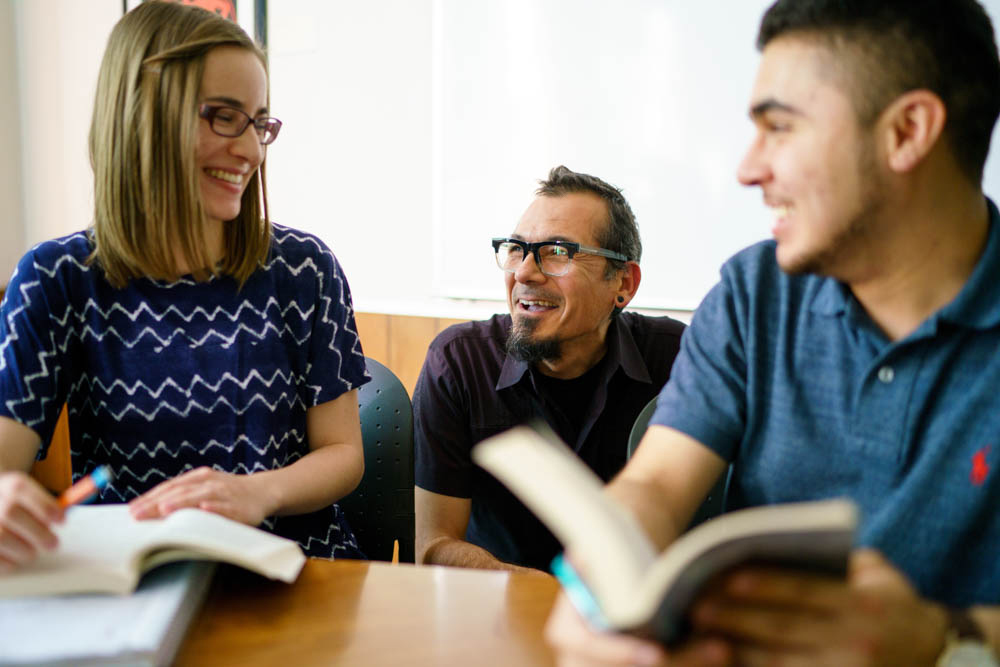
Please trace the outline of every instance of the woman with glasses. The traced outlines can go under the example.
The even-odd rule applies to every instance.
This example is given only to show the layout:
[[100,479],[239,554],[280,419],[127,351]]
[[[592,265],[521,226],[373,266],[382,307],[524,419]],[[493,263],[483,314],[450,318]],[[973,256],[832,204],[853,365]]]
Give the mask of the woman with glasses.
[[311,557],[361,557],[355,539],[335,502],[355,488],[364,472],[356,388],[368,381],[347,283],[333,253],[315,236],[269,223],[263,165],[267,145],[276,139],[282,123],[269,115],[266,64],[263,53],[236,24],[200,9],[164,2],[147,2],[123,17],[112,32],[100,71],[90,137],[90,154],[95,178],[93,227],[34,247],[18,264],[0,311],[0,569],[18,566],[57,542],[50,527],[64,515],[57,503],[26,474],[37,454],[43,457],[63,403],[68,406],[74,481],[107,463],[114,475],[97,502],[128,502],[135,518],[156,518],[185,507],[200,508],[295,539]]

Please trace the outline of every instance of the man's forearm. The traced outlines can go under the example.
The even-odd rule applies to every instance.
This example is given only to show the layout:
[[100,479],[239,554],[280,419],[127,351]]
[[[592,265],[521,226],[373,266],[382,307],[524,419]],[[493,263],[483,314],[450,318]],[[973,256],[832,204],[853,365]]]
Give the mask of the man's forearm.
[[430,542],[423,552],[422,563],[482,569],[505,570],[519,572],[539,572],[536,570],[501,561],[481,547],[464,541],[446,537],[440,537]]
[[671,513],[665,499],[660,498],[658,488],[654,485],[619,476],[606,487],[606,493],[632,513],[657,550],[663,550],[683,531],[676,526],[677,521]]
[[633,514],[658,550],[664,549],[682,533],[720,475],[725,474],[726,462],[708,447],[686,434],[671,428],[654,424],[650,426],[640,445],[625,467],[606,487],[608,494],[622,504]]

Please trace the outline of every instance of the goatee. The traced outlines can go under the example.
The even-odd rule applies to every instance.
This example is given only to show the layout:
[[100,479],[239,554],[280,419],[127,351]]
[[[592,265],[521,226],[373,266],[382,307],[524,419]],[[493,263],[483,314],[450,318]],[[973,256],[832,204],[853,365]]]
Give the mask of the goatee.
[[521,320],[515,319],[508,335],[505,346],[508,354],[519,360],[532,364],[536,364],[542,361],[551,361],[559,359],[561,355],[561,346],[560,341],[554,339],[542,340],[533,339],[534,330],[537,326],[537,320]]

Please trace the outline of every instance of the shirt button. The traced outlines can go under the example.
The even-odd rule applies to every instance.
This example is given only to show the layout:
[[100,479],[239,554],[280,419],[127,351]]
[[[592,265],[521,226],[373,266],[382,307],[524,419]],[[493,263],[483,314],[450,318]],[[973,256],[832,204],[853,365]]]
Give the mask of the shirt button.
[[880,381],[885,384],[888,384],[892,382],[894,378],[894,370],[889,366],[884,366],[879,369],[877,376]]

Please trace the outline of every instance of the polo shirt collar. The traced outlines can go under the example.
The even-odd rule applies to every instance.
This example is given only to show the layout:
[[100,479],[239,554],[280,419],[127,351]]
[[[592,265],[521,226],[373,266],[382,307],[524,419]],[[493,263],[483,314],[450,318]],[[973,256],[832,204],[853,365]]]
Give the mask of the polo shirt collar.
[[940,319],[970,328],[986,329],[1000,325],[1000,213],[994,203],[987,198],[989,214],[989,228],[987,241],[981,256],[968,280],[954,300],[942,308],[937,315]]
[[[607,349],[604,361],[606,365],[606,379],[620,366],[627,376],[637,381],[648,383],[652,381],[647,367],[641,355],[629,328],[620,316],[614,318],[609,327],[607,337]],[[506,355],[495,389],[498,391],[515,385],[521,381],[530,368],[529,363]]]
[[[993,201],[987,198],[989,214],[989,229],[987,241],[980,259],[966,283],[955,299],[930,317],[931,321],[941,319],[972,328],[988,328],[1000,325],[1000,213]],[[854,298],[848,287],[835,279],[816,277],[820,282],[810,305],[811,311],[821,315],[837,316],[852,311]]]
[[810,310],[818,314],[830,316],[840,316],[846,311],[853,296],[845,285],[835,279],[819,276],[812,278],[819,281],[819,286],[811,302]]

